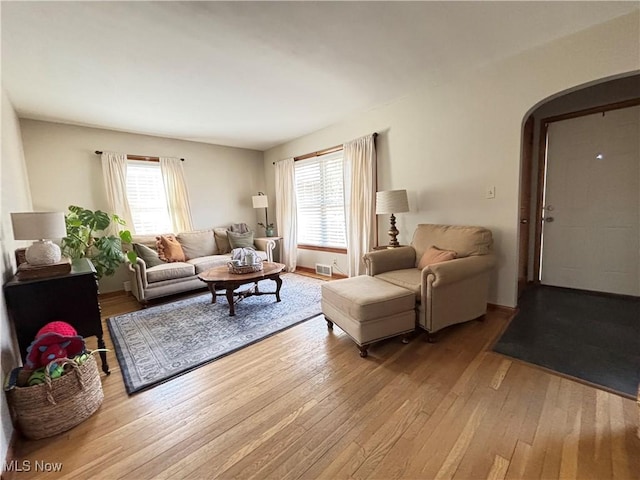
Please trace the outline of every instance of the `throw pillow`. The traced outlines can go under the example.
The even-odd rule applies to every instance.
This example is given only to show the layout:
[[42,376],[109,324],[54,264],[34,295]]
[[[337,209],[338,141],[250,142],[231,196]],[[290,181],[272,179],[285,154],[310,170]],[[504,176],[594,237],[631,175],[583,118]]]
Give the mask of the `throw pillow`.
[[197,258],[216,254],[216,246],[212,229],[203,231],[199,231],[179,233],[176,237],[182,248],[187,259]]
[[214,228],[214,236],[218,251],[219,254],[228,254],[231,250],[227,234],[227,228]]
[[186,257],[180,244],[173,235],[162,235],[157,237],[158,253],[160,259],[167,262],[182,262],[186,260]]
[[239,233],[228,231],[227,233],[230,245],[232,249],[239,248],[254,248],[253,232]]
[[135,252],[145,263],[148,268],[160,265],[164,263],[159,257],[156,251],[142,244],[134,243],[133,248]]
[[418,268],[422,269],[432,264],[438,263],[451,260],[457,258],[457,254],[455,251],[439,249],[438,247],[432,246],[425,251],[420,260],[418,264]]

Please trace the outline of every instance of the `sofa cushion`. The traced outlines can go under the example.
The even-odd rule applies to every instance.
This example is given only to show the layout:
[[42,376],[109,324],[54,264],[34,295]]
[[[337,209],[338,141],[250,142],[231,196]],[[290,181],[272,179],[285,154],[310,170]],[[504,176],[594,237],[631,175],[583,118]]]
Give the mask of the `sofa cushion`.
[[135,252],[145,263],[147,267],[154,267],[165,263],[159,257],[157,251],[142,244],[138,243],[134,243],[133,248]]
[[417,252],[417,258],[421,258],[425,251],[432,246],[457,252],[457,257],[460,258],[475,255],[485,255],[490,253],[492,245],[492,236],[491,231],[483,227],[469,226],[437,225],[433,224],[419,224],[416,229],[411,244]]
[[195,267],[191,264],[183,262],[173,262],[171,263],[166,263],[147,269],[147,280],[149,284],[157,282],[187,277],[195,275]]
[[196,275],[204,272],[215,267],[224,266],[230,261],[230,257],[227,253],[227,255],[213,255],[201,257],[196,258],[188,260],[187,263],[192,264],[195,268]]
[[152,249],[153,250],[157,251],[157,237],[160,235],[175,235],[168,231],[167,233],[158,233],[151,235],[142,235],[138,234],[136,235],[132,235],[132,243],[141,244]]
[[186,258],[184,251],[175,236],[171,235],[162,235],[157,237],[157,246],[158,254],[160,259],[169,262],[184,262]]
[[407,269],[397,270],[382,273],[374,276],[377,278],[406,289],[412,291],[415,295],[417,303],[421,301],[421,271],[417,268],[411,268]]
[[217,253],[216,243],[214,237],[213,230],[207,230],[179,233],[176,237],[182,248],[187,259],[191,259],[206,256],[213,255]]
[[227,228],[214,228],[214,236],[218,251],[218,254],[228,254],[231,250],[231,246],[230,246],[227,234]]
[[454,252],[456,251],[439,249],[438,247],[432,246],[427,249],[424,253],[420,259],[418,263],[417,268],[421,270],[426,267],[432,264],[451,260],[456,258],[458,253]]
[[254,248],[254,243],[253,239],[254,235],[253,232],[239,233],[229,231],[227,232],[230,245],[232,249],[239,248]]

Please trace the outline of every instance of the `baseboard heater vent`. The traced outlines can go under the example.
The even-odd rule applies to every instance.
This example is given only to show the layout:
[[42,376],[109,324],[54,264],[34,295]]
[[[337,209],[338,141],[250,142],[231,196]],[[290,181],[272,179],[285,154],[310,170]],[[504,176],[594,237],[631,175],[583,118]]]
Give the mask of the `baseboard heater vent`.
[[319,264],[315,264],[315,270],[316,274],[322,275],[330,277],[332,276],[332,267],[331,265]]

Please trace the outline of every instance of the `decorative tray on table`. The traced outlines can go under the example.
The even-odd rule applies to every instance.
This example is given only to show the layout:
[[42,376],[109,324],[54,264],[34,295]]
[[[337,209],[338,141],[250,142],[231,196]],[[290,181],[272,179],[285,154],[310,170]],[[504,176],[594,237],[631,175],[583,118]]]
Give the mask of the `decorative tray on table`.
[[228,272],[235,274],[244,274],[257,272],[263,270],[263,266],[262,262],[260,262],[255,264],[245,265],[244,264],[236,265],[230,261],[227,265],[228,265]]

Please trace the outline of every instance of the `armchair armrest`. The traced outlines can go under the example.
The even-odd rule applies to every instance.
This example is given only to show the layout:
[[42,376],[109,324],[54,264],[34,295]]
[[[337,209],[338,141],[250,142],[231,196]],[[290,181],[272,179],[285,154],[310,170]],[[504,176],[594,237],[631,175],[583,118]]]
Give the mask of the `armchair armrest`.
[[427,280],[429,276],[433,276],[432,285],[434,287],[450,284],[490,271],[494,268],[496,261],[494,254],[471,256],[452,260],[431,265],[424,268],[421,273],[423,287],[427,285]]
[[254,238],[254,244],[257,250],[265,251],[267,255],[267,262],[273,262],[273,251],[276,245],[275,240],[268,238]]
[[364,254],[363,258],[368,275],[373,276],[389,271],[395,270],[406,269],[415,267],[416,253],[413,247],[407,246],[396,248],[372,251]]

